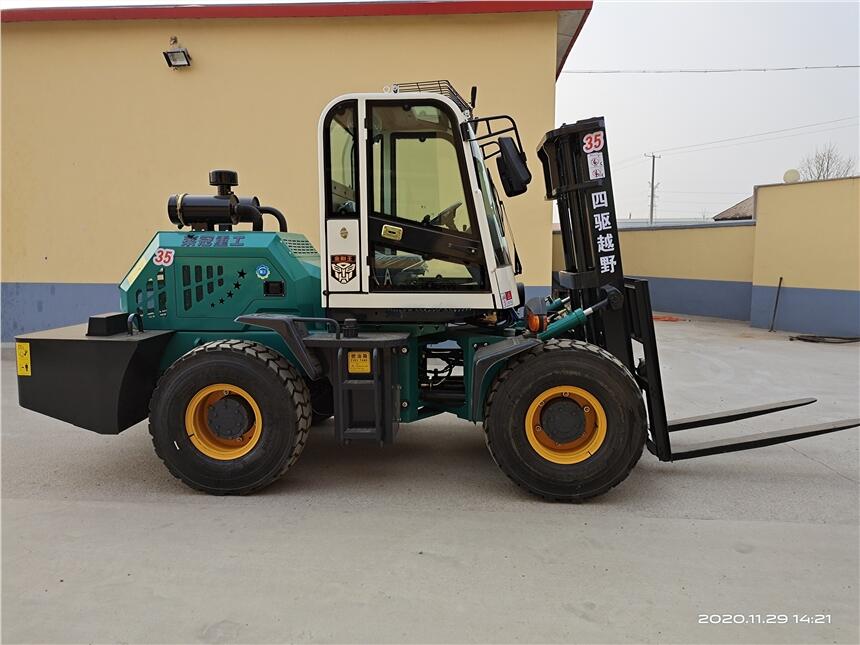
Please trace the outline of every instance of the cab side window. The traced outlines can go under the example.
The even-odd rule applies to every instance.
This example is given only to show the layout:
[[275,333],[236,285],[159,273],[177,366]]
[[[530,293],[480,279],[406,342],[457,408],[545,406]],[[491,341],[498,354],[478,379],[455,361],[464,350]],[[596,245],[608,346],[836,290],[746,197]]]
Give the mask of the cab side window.
[[386,217],[409,220],[426,226],[443,228],[448,231],[472,236],[474,231],[465,194],[463,174],[455,145],[454,125],[448,115],[438,106],[399,104],[373,106],[371,110],[371,165],[372,171],[371,212]]
[[327,116],[324,127],[325,175],[328,189],[326,199],[326,217],[355,217],[358,213],[358,169],[356,137],[357,127],[357,101],[345,101],[333,107]]
[[371,291],[442,292],[487,291],[488,280],[480,245],[480,238],[467,186],[465,157],[456,122],[444,107],[434,103],[415,104],[405,100],[396,102],[368,103],[368,120],[369,214],[371,242]]

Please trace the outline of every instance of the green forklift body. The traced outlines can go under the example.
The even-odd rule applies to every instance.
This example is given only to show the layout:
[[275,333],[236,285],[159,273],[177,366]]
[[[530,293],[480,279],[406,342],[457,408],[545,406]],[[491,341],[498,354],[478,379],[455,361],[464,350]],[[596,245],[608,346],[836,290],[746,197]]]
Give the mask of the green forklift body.
[[120,284],[122,310],[129,313],[140,312],[145,329],[170,329],[180,331],[241,331],[246,327],[234,321],[239,315],[271,311],[302,316],[321,316],[319,253],[302,234],[248,231],[194,231],[190,232],[160,232],[156,234]]
[[22,406],[99,433],[116,434],[144,419],[158,376],[180,356],[206,342],[231,338],[255,341],[273,348],[295,364],[295,359],[279,334],[235,322],[239,315],[274,311],[300,316],[321,316],[319,254],[303,234],[254,231],[169,232],[157,232],[119,286],[121,313],[91,318],[90,324],[21,335],[15,339],[21,352],[27,352],[27,370],[19,369],[19,399]]

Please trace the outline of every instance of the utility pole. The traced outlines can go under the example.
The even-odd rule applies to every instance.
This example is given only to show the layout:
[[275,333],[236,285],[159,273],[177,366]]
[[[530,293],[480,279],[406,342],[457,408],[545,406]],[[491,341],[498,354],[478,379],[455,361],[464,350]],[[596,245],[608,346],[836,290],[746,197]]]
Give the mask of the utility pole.
[[645,154],[644,157],[650,157],[652,162],[651,165],[651,174],[650,197],[649,225],[653,225],[654,213],[655,184],[655,162],[656,158],[662,158],[659,156],[653,153],[649,154]]

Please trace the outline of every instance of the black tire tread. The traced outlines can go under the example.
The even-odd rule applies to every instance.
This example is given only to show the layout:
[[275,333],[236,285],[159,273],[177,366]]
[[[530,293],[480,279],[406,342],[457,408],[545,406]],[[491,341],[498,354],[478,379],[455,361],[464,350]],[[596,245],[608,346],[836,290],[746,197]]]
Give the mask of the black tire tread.
[[[497,458],[490,436],[489,429],[492,417],[490,413],[494,399],[500,386],[509,378],[516,368],[528,361],[534,360],[546,352],[563,351],[575,348],[593,353],[615,364],[627,377],[631,385],[639,395],[642,417],[646,419],[644,401],[638,384],[622,362],[609,352],[598,346],[578,340],[562,338],[549,340],[531,349],[513,357],[492,382],[485,404],[483,427],[487,446],[494,461],[504,474],[520,488],[549,501],[578,503],[586,499],[571,500],[556,496],[548,495],[527,489]],[[588,497],[593,497],[604,494],[626,479],[641,457],[642,452],[638,451],[627,466],[623,476],[614,483],[600,489]]]
[[[194,348],[175,361],[161,376],[150,400],[150,416],[160,397],[159,384],[179,367],[202,353],[217,352],[231,352],[249,356],[263,363],[278,376],[295,408],[297,421],[296,436],[292,450],[281,469],[252,487],[242,491],[242,495],[251,494],[269,485],[284,475],[298,460],[305,446],[311,424],[312,410],[310,400],[310,393],[304,380],[298,372],[282,355],[268,347],[259,343],[235,339],[229,339],[209,342]],[[189,481],[173,468],[160,452],[155,437],[151,421],[149,422],[149,430],[156,454],[172,475],[194,489],[205,492],[212,492]]]

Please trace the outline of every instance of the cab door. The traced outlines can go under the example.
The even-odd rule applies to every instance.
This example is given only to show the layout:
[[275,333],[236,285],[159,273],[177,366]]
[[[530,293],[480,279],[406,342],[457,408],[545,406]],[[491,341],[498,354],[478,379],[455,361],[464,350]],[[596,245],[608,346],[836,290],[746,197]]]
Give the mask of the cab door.
[[373,293],[404,293],[427,294],[485,293],[490,291],[488,273],[457,122],[440,100],[401,100],[367,101],[367,192],[369,263],[368,292]]
[[328,293],[361,293],[366,287],[362,259],[361,196],[360,184],[359,153],[362,134],[359,128],[359,100],[353,99],[338,102],[325,113],[322,124],[322,194],[323,216],[321,274],[324,307]]

